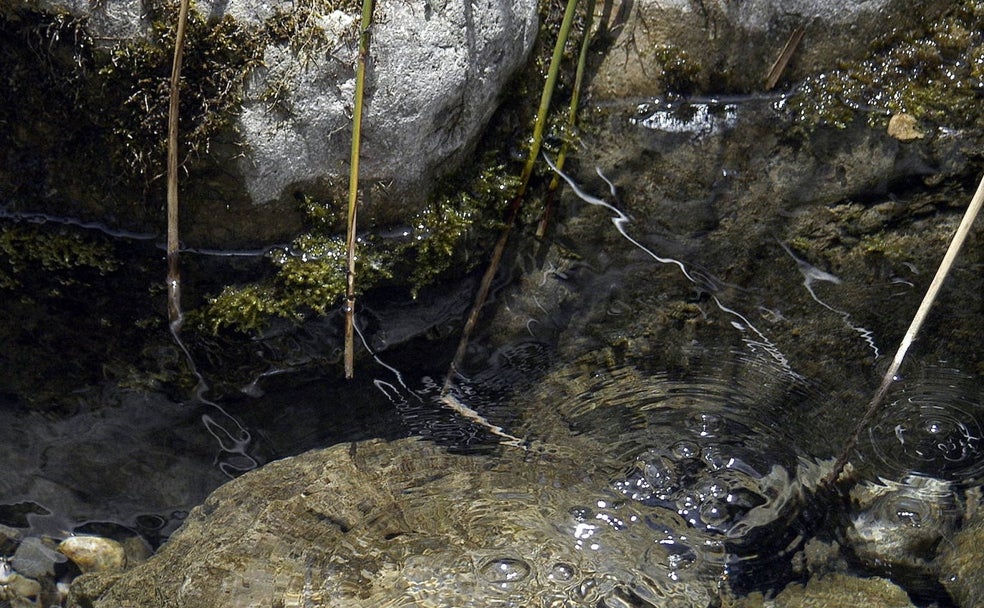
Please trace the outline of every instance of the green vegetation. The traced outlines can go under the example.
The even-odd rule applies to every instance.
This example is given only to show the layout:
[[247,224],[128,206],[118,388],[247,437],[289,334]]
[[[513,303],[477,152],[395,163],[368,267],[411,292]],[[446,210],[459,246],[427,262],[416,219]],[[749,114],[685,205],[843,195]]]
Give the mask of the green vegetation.
[[71,273],[59,272],[86,267],[104,274],[116,270],[120,265],[110,244],[92,239],[87,239],[78,233],[67,231],[54,232],[29,225],[0,226],[0,288],[11,289],[21,287],[21,278],[29,276],[36,278],[43,275],[62,286],[74,283]]
[[[468,258],[469,240],[482,232],[490,232],[500,224],[488,213],[515,190],[516,183],[501,166],[494,166],[465,183],[451,182],[441,189],[445,194],[437,196],[408,223],[407,234],[404,238],[385,238],[371,233],[360,236],[358,263],[359,285],[364,291],[385,282],[406,287],[413,296],[422,288],[450,271],[462,272],[485,260]],[[345,291],[346,245],[344,234],[336,229],[338,207],[304,198],[302,205],[309,220],[309,230],[294,239],[289,248],[276,250],[268,257],[277,270],[272,276],[259,282],[227,287],[200,312],[200,322],[215,333],[225,327],[241,331],[261,329],[273,316],[301,321],[308,314],[324,314],[337,305]]]
[[892,114],[906,113],[923,122],[957,128],[984,124],[979,93],[984,86],[984,4],[979,0],[965,0],[946,13],[942,19],[928,23],[919,31],[894,31],[871,44],[871,55],[860,61],[846,64],[838,69],[808,78],[789,103],[793,116],[808,130],[824,124],[845,129],[860,112],[873,127],[883,128]]
[[685,95],[693,94],[697,90],[701,73],[703,69],[701,63],[689,55],[684,49],[669,45],[659,45],[654,51],[655,60],[662,70],[662,79],[667,91],[674,94]]
[[[156,217],[163,202],[163,180],[167,143],[168,88],[175,31],[176,0],[153,0],[145,5],[150,26],[145,36],[135,39],[93,40],[84,21],[62,12],[47,12],[9,3],[0,17],[0,61],[8,72],[8,85],[0,94],[0,136],[11,143],[7,154],[14,161],[0,173],[26,180],[19,193],[23,198],[44,197],[43,187],[64,197],[65,214],[71,216],[77,201],[100,201],[95,212],[113,209],[140,219]],[[519,185],[521,148],[528,137],[564,2],[542,1],[542,34],[527,70],[517,78],[509,102],[486,139],[488,151],[453,179],[439,185],[430,203],[405,223],[410,234],[402,239],[374,235],[375,226],[360,234],[359,287],[363,292],[383,284],[405,287],[411,295],[452,272],[458,275],[485,261],[470,254],[486,247],[501,226],[505,203],[513,197]],[[361,3],[354,0],[297,0],[289,10],[278,9],[259,27],[248,28],[230,18],[210,19],[191,6],[184,56],[180,108],[182,166],[193,189],[198,169],[210,167],[209,148],[235,142],[234,123],[249,75],[260,66],[269,45],[287,46],[299,59],[296,70],[306,69],[306,59],[332,52],[326,16],[336,9],[356,16]],[[262,327],[272,316],[299,320],[310,314],[322,314],[337,306],[344,291],[344,228],[340,202],[301,200],[308,227],[288,247],[270,255],[270,275],[220,289],[191,317],[211,332],[229,328],[246,331]],[[545,131],[548,148],[574,135],[564,132],[565,112],[551,112]],[[562,103],[571,97],[573,60],[558,77],[557,98]],[[564,54],[572,59],[578,55],[583,14],[578,14]],[[284,101],[277,79],[260,96],[275,108]],[[18,245],[44,256],[44,245],[34,241]],[[77,158],[89,158],[88,175],[78,173]],[[524,210],[523,222],[533,224],[539,209]],[[29,173],[39,156],[47,159],[37,175]],[[358,21],[353,18],[352,41],[358,34]],[[195,206],[195,197],[183,197],[183,204]],[[81,256],[88,245],[80,241],[76,255]]]
[[[111,136],[109,148],[120,163],[135,173],[154,178],[163,172],[167,147],[168,94],[175,33],[174,24],[178,4],[161,2],[151,8],[152,28],[146,38],[123,41],[112,48],[104,61],[100,61],[98,85],[102,94],[92,99],[102,106],[115,108],[109,115]],[[265,41],[228,16],[212,23],[194,9],[189,14],[184,55],[180,113],[182,148],[186,159],[196,157],[206,152],[213,137],[230,128],[241,101],[246,77],[261,61]]]

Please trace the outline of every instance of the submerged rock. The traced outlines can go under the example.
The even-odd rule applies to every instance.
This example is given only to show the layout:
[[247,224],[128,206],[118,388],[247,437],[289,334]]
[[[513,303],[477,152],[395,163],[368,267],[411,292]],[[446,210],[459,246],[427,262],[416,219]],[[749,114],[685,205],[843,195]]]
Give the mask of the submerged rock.
[[114,572],[123,570],[127,563],[125,550],[122,544],[112,539],[88,535],[66,537],[58,546],[58,550],[72,560],[83,573],[94,572]]
[[763,90],[767,74],[793,32],[803,27],[804,35],[782,77],[782,82],[794,82],[809,74],[832,69],[840,62],[860,57],[867,50],[869,41],[893,31],[900,32],[940,13],[944,3],[879,0],[864,2],[852,0],[759,0],[739,2],[715,0],[696,3],[687,1],[644,0],[637,2],[622,2],[619,16],[612,25],[612,49],[602,61],[592,85],[593,93],[605,98],[660,94],[666,91],[685,94],[705,90]]
[[821,578],[811,579],[806,585],[792,584],[772,600],[763,600],[761,596],[747,598],[734,605],[744,608],[853,608],[859,606],[870,608],[911,608],[913,604],[904,590],[884,578],[860,578],[842,574],[832,574]]
[[683,572],[678,581],[670,577],[664,548],[653,540],[652,520],[640,506],[597,499],[608,478],[605,470],[557,452],[532,459],[521,450],[509,450],[494,461],[481,457],[453,455],[417,439],[388,442],[374,441],[341,445],[272,463],[218,489],[149,561],[124,574],[83,575],[73,583],[70,606],[151,606],[165,600],[187,608],[250,605],[397,606],[505,606],[592,605],[622,601],[637,605],[661,605],[671,596],[679,606],[707,606],[713,592]]
[[883,482],[879,484],[863,483],[854,487],[850,492],[856,508],[851,520],[853,525],[846,532],[856,554],[868,567],[890,571],[895,567],[927,575],[941,539],[951,536],[957,520],[956,498],[952,484],[927,477],[910,476],[901,483]]
[[[984,559],[984,514],[974,505],[975,512],[965,524],[964,528],[943,544],[937,562],[940,580],[959,608],[970,608],[980,605],[981,594],[984,589],[984,568],[980,567]],[[979,494],[974,500],[979,500]]]

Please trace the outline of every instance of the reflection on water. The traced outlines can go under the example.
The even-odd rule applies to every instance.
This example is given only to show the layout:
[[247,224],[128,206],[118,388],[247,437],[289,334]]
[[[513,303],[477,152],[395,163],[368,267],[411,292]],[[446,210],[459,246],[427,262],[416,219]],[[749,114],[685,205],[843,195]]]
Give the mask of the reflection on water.
[[[771,357],[751,357],[746,354],[708,351],[697,368],[676,377],[664,372],[651,374],[627,367],[603,374],[575,394],[550,393],[540,407],[552,409],[581,441],[588,440],[605,459],[619,464],[611,474],[607,496],[579,509],[579,516],[593,525],[603,522],[618,531],[625,519],[609,509],[598,509],[595,504],[631,505],[644,511],[644,520],[657,547],[646,551],[672,580],[747,580],[765,588],[791,576],[791,557],[812,530],[805,529],[808,518],[802,513],[804,496],[812,489],[803,487],[797,478],[799,462],[807,456],[797,448],[795,424],[777,424],[780,420],[795,419],[795,411],[819,404],[819,394],[786,373]],[[543,411],[529,416],[541,422],[530,426],[539,430],[546,415]]]

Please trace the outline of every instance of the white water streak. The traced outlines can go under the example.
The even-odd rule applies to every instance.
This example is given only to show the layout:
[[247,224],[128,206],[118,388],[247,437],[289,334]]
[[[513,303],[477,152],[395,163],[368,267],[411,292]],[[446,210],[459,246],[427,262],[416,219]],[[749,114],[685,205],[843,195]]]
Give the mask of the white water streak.
[[[661,257],[628,234],[626,228],[631,219],[618,208],[606,201],[590,195],[583,191],[571,178],[561,171],[556,166],[545,154],[546,162],[572,189],[577,196],[587,203],[605,208],[614,214],[611,220],[616,229],[624,238],[658,262],[677,266],[685,278],[697,286],[710,292],[716,291],[710,279],[700,280],[678,259]],[[787,359],[775,344],[770,340],[745,317],[736,311],[726,306],[712,292],[712,298],[720,310],[738,318],[740,322],[732,322],[733,326],[740,330],[749,330],[758,336],[759,340],[744,340],[751,347],[761,347],[789,374],[795,378],[802,377],[792,370]],[[601,173],[600,169],[595,170],[606,183],[614,197],[616,187]]]
[[872,350],[876,359],[880,356],[880,352],[874,341],[874,335],[872,331],[862,326],[854,324],[850,313],[830,306],[818,297],[813,288],[813,282],[822,281],[838,284],[842,283],[841,279],[812,265],[796,256],[786,244],[778,242],[784,250],[796,263],[799,271],[804,277],[803,284],[813,300],[825,308],[840,316],[849,328],[859,334]]
[[198,402],[208,405],[214,408],[232,423],[231,427],[224,426],[209,414],[203,414],[201,419],[206,429],[218,443],[222,452],[240,457],[247,464],[241,465],[216,461],[220,470],[229,477],[233,478],[240,474],[256,468],[260,465],[247,451],[252,438],[250,432],[233,416],[218,404],[204,397],[209,387],[203,376],[198,370],[191,353],[179,335],[184,320],[183,315],[179,310],[179,315],[170,325],[172,336],[178,346],[184,354],[190,370],[197,380],[195,396]]

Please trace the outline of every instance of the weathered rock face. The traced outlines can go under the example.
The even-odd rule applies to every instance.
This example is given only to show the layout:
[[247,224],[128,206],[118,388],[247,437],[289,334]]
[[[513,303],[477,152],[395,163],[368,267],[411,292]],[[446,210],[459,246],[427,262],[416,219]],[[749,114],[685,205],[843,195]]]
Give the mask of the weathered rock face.
[[[206,41],[197,29],[189,34],[188,45],[197,44],[204,57],[231,65],[243,60],[242,71],[213,77],[218,88],[202,98],[194,83],[186,86],[182,105],[205,103],[180,126],[184,131],[201,133],[223,122],[198,143],[185,183],[185,239],[211,246],[289,238],[298,228],[296,194],[324,197],[343,191],[348,179],[359,21],[357,2],[344,6],[313,0],[306,2],[196,2],[194,18],[208,22],[203,31],[226,31]],[[381,223],[407,221],[427,199],[436,178],[454,171],[475,147],[508,82],[525,61],[538,31],[537,1],[488,1],[477,4],[440,2],[418,6],[398,1],[376,3],[368,63],[360,174],[367,193],[364,204],[368,216]],[[125,0],[94,3],[65,0],[40,0],[32,5],[70,27],[74,50],[67,31],[57,33],[58,52],[77,53],[76,62],[93,73],[72,75],[83,84],[72,95],[83,100],[102,85],[83,82],[102,70],[146,72],[120,76],[141,82],[118,101],[148,116],[113,127],[126,150],[101,150],[95,153],[124,157],[149,178],[164,171],[159,154],[167,90],[165,69],[170,52],[168,27],[174,17],[159,3]],[[69,178],[58,175],[36,201],[24,202],[34,211],[71,210],[88,218],[100,214],[134,222],[142,217],[123,202],[140,196],[135,192],[115,192],[109,179],[100,179],[103,187],[87,194]],[[70,159],[33,159],[47,173],[74,173]],[[112,125],[123,108],[104,108],[93,130]],[[192,81],[201,57],[191,48],[186,53],[184,71]],[[99,175],[95,164],[87,162],[86,173]],[[156,198],[162,182],[149,191]]]
[[[490,0],[476,4],[439,2],[420,5],[403,2],[380,3],[373,28],[362,139],[361,178],[369,182],[391,183],[399,197],[418,202],[426,195],[434,178],[455,168],[474,145],[494,109],[506,83],[524,61],[537,31],[536,1],[526,0],[514,3]],[[312,43],[324,49],[317,55],[298,58],[298,51],[289,44],[267,46],[263,68],[251,79],[239,124],[247,148],[239,166],[253,202],[260,203],[281,197],[292,185],[347,177],[351,135],[352,101],[355,83],[353,37],[359,18],[336,11],[322,16],[321,26],[331,39]],[[236,15],[235,5],[227,10]]]

